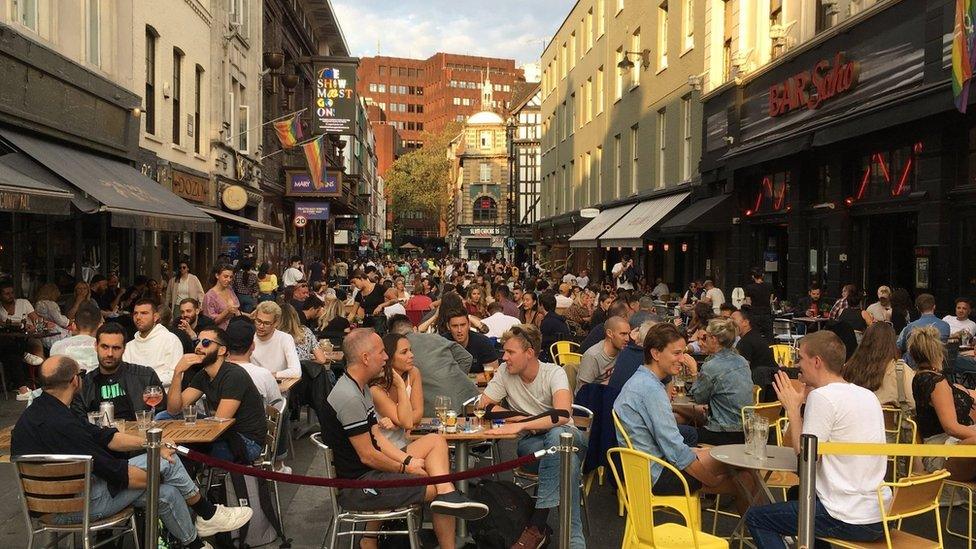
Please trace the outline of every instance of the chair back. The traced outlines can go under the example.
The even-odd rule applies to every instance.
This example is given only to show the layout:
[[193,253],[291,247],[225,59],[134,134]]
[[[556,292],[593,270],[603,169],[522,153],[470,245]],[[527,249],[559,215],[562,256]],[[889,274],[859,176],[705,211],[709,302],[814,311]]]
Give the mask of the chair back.
[[285,414],[287,407],[287,398],[283,397],[281,400],[277,401],[277,406],[273,404],[266,407],[266,434],[265,443],[258,461],[264,466],[273,466],[279,448]]
[[615,410],[611,411],[615,427],[616,427],[617,433],[621,435],[625,444],[627,448],[632,449],[634,448],[633,444],[628,433],[627,432]]
[[774,319],[772,327],[773,331],[773,335],[792,335],[793,324],[791,319]]
[[581,405],[573,404],[572,407],[571,413],[574,424],[578,430],[584,433],[589,433],[593,422],[594,412],[587,408]]
[[782,367],[793,367],[795,362],[794,349],[791,345],[785,344],[774,344],[769,347],[772,350],[775,362]]
[[569,366],[574,366],[578,367],[581,362],[582,354],[569,351],[565,351],[554,356],[555,363],[560,366],[564,367]]
[[[627,448],[615,448],[608,451],[608,458],[613,476],[618,486],[622,486],[625,493],[624,503],[627,510],[627,521],[632,527],[627,530],[637,543],[627,543],[632,540],[624,540],[624,546],[655,547],[653,507],[670,507],[681,513],[685,510],[670,504],[673,498],[655,498],[652,492],[653,484],[651,465],[656,463],[669,470],[680,480],[684,488],[684,500],[689,510],[700,504],[692,498],[690,489],[682,473],[670,463],[640,451]],[[697,527],[686,523],[691,531],[695,547],[700,546]],[[619,460],[620,465],[612,458],[615,454]]]
[[574,341],[566,340],[560,340],[552,343],[549,350],[551,357],[555,357],[560,354],[566,352],[570,352],[579,353],[580,349],[580,345]]
[[[324,478],[336,478],[333,463],[333,451],[323,440],[321,432],[311,434],[310,438],[314,444],[323,450],[325,466]],[[335,517],[342,513],[337,501],[338,489],[331,487],[327,487],[330,504],[332,508],[332,516]]]
[[771,428],[775,425],[780,417],[783,409],[782,404],[778,401],[775,402],[752,405],[742,407],[740,411],[742,423],[745,424],[745,420],[747,413],[751,412],[767,419]]
[[32,518],[51,513],[81,513],[82,523],[85,533],[89,528],[89,517],[90,485],[93,457],[85,455],[24,455],[11,457],[18,479],[18,484],[26,520],[29,525]]
[[906,477],[898,482],[882,483],[892,489],[892,498],[887,510],[883,504],[883,491],[879,487],[879,498],[882,502],[883,521],[898,520],[939,509],[939,500],[944,481],[950,474],[945,470],[939,470],[928,474]]
[[762,387],[758,385],[753,385],[753,391],[752,389],[753,399],[753,404],[757,405],[760,404],[761,395],[762,391]]

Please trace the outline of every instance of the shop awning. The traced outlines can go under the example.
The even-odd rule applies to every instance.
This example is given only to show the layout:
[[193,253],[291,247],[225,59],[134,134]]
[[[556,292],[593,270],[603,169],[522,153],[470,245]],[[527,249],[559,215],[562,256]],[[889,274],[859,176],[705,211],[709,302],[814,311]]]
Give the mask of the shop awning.
[[691,193],[683,192],[645,201],[639,203],[621,219],[608,230],[599,240],[600,246],[637,248],[644,245],[644,235],[682,202]]
[[71,201],[74,195],[70,187],[60,182],[46,182],[35,179],[17,169],[10,161],[15,157],[21,157],[21,153],[11,153],[0,158],[0,211],[40,214],[59,215],[66,215],[70,213]]
[[269,225],[247,218],[229,213],[219,209],[204,207],[199,207],[200,210],[219,221],[229,222],[246,228],[252,231],[255,236],[268,239],[280,239],[284,233],[283,229]]
[[81,151],[64,145],[19,133],[8,129],[1,129],[0,136],[27,155],[76,187],[86,195],[101,204],[99,211],[111,212],[111,223],[113,227],[153,230],[174,231],[209,232],[213,226],[213,220],[195,207],[127,164]]
[[600,212],[598,216],[594,218],[582,228],[569,238],[569,245],[573,248],[594,248],[598,246],[597,239],[608,229],[621,219],[621,218],[635,207],[632,203],[627,205],[606,209]]
[[708,232],[721,231],[730,227],[733,214],[734,201],[732,195],[720,195],[695,202],[661,225],[661,231],[666,233],[685,232]]

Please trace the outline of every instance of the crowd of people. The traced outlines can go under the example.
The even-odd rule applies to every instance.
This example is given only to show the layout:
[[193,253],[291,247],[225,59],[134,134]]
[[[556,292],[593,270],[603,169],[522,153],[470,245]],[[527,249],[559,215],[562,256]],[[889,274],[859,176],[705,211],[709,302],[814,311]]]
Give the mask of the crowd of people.
[[[163,283],[139,276],[124,290],[115,275],[76,282],[64,296],[53,283],[40,287],[34,302],[16,298],[13,284],[0,281],[0,322],[23,327],[29,336],[1,356],[7,381],[20,399],[33,400],[14,430],[13,453],[93,453],[105,499],[97,514],[142,500],[145,456],[124,461],[115,454],[136,449],[131,436],[87,424],[86,415],[111,400],[117,418],[132,420],[147,407],[141,397],[147,386],[165,388],[161,418],[173,418],[205,399],[209,415],[236,420],[227,435],[204,450],[219,458],[250,464],[261,452],[266,434],[265,407],[282,401],[275,378],[307,376],[306,363],[334,367],[338,377],[318,407],[323,440],[333,449],[336,472],[342,478],[387,479],[448,473],[452,463],[445,438],[434,433],[411,441],[406,434],[435,413],[438,397],[449,397],[459,414],[465,402],[507,419],[501,431],[517,435],[517,454],[523,455],[558,444],[559,434],[570,432],[578,449],[571,482],[578,484],[582,461],[591,442],[574,423],[572,404],[611,406],[635,448],[674,464],[692,489],[733,495],[759,547],[782,547],[782,536],[796,535],[796,499],[748,508],[750,480],[739,478],[700,446],[743,443],[742,407],[754,404],[756,386],[762,400],[781,402],[790,428],[783,437],[796,448],[801,432],[832,441],[885,442],[882,404],[907,410],[917,421],[922,443],[976,444],[976,392],[951,374],[976,364],[957,350],[976,334],[969,299],[959,298],[951,315],[937,316],[935,298],[881,286],[869,305],[856,285],[845,285],[834,302],[816,285],[794,303],[779,300],[761,270],[727,296],[714,280],[694,280],[682,294],[672,293],[666,281],[640,278],[632,260],[622,259],[604,273],[545,271],[538,264],[413,257],[304,262],[295,256],[279,277],[268,264],[221,263],[207,276],[192,274],[186,261]],[[867,542],[882,536],[876,490],[886,473],[886,458],[827,456],[818,467],[816,533]],[[367,512],[429,501],[439,546],[454,548],[455,519],[477,520],[489,510],[446,483],[427,487],[339,491],[342,506]],[[237,527],[251,515],[208,503],[176,459],[163,472],[169,500],[165,526],[190,547],[205,546],[198,537]],[[542,547],[551,536],[550,511],[559,506],[558,456],[548,455],[539,460],[536,507],[516,547]],[[774,318],[785,313],[819,320],[795,345],[797,357],[792,381],[772,354]],[[926,458],[919,466],[930,471],[948,466],[962,481],[976,479],[976,467],[966,461]],[[653,491],[665,495],[683,493],[683,484],[668,468],[652,467]],[[572,548],[585,547],[577,490],[572,490]],[[579,361],[562,361],[554,344],[568,340],[579,345]],[[671,402],[685,385],[692,406],[675,409]],[[469,375],[485,372],[488,381],[482,392]],[[334,365],[329,350],[342,347],[345,363]],[[360,546],[376,547],[376,537],[365,536]],[[279,457],[278,470],[291,471]]]

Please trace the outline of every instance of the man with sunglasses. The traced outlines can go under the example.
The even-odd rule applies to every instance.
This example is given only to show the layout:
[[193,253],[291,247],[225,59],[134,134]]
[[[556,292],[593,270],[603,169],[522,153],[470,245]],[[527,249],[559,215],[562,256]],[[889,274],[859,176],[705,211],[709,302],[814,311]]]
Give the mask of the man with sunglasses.
[[167,398],[167,412],[172,415],[180,414],[183,407],[197,402],[201,396],[206,396],[208,407],[212,407],[216,418],[236,420],[222,438],[211,445],[209,453],[219,459],[244,463],[251,463],[259,456],[266,436],[266,419],[263,399],[247,371],[239,365],[227,361],[228,352],[225,332],[218,328],[209,328],[198,333],[200,337],[193,354],[184,355],[175,368],[173,383],[174,387],[181,386],[183,376],[195,364],[203,368],[195,374],[188,387],[182,391],[171,390]]

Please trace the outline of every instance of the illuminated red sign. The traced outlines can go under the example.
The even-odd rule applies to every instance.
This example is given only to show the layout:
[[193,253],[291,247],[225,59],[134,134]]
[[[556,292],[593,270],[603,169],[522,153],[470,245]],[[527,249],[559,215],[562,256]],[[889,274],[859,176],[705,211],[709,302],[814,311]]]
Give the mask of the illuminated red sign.
[[832,61],[824,59],[814,65],[813,69],[800,72],[788,78],[783,82],[771,86],[769,90],[769,117],[777,117],[802,108],[813,110],[818,108],[826,101],[848,91],[856,84],[859,74],[859,66],[857,62],[845,60],[843,52],[838,52]]
[[[890,187],[888,193],[892,197],[898,197],[903,195],[906,189],[906,184],[913,172],[917,155],[923,151],[923,142],[916,142],[910,148],[906,147],[899,150],[910,150],[910,154],[903,154],[900,169],[895,173],[896,166],[889,167],[889,162],[893,162],[890,157],[883,152],[872,153],[863,173],[854,196],[848,197],[844,202],[849,206],[865,198],[873,174],[880,174],[880,181]],[[887,162],[885,157],[890,158]]]

